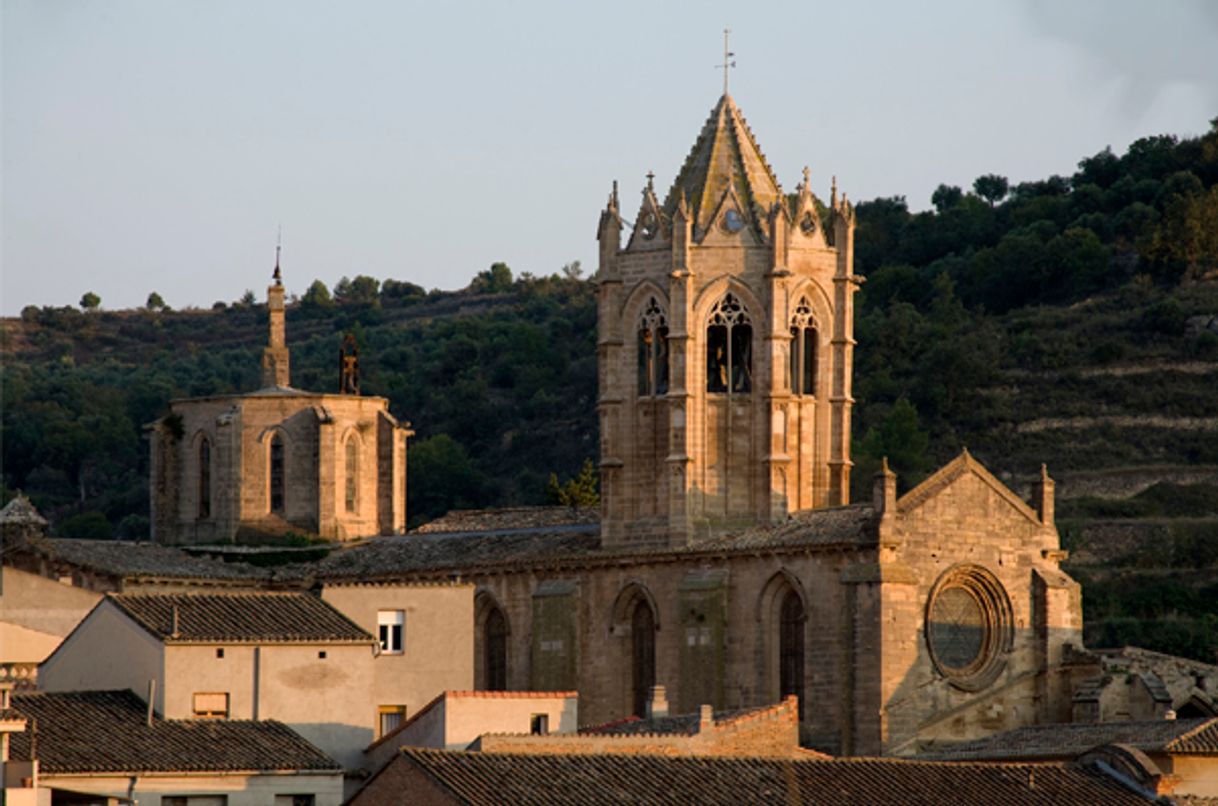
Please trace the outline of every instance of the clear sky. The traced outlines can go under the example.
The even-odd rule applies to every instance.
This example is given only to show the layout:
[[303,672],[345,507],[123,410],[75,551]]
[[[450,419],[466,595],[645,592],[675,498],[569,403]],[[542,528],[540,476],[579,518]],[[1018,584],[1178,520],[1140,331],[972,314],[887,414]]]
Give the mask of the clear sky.
[[816,192],[827,195],[831,174],[854,201],[900,194],[921,210],[940,181],[968,187],[978,174],[994,172],[1019,181],[1072,173],[1079,158],[1151,134],[1200,135],[1218,112],[1218,3],[1211,0],[954,0],[950,2],[505,2],[310,2],[299,0],[2,0],[2,311],[11,316],[27,304],[73,305],[90,289],[111,309],[141,305],[156,290],[172,307],[207,306],[254,289],[261,299],[272,267],[277,227],[282,226],[284,279],[290,293],[358,274],[409,280],[429,288],[456,289],[494,261],[506,261],[514,271],[548,275],[573,259],[595,269],[595,222],[614,178],[621,181],[624,208],[632,216],[648,169],[666,191],[721,91],[722,29],[730,25],[736,63],[730,88],[786,190],[793,189],[807,163]]

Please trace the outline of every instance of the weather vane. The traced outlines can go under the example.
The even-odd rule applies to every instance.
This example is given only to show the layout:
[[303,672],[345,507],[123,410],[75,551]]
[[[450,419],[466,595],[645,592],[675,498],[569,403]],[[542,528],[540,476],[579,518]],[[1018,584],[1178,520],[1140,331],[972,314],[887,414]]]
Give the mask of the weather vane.
[[716,68],[722,68],[724,72],[724,87],[723,91],[724,95],[728,95],[729,71],[730,68],[734,68],[736,64],[733,58],[735,54],[729,50],[729,41],[730,28],[724,28],[724,62],[720,65],[716,65]]

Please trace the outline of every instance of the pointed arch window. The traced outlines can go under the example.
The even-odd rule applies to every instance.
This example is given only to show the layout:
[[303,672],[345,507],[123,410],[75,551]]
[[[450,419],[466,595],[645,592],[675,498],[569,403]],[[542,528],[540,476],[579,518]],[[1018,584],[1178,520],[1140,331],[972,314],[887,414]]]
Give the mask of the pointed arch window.
[[359,452],[356,436],[352,435],[348,439],[345,445],[345,508],[347,513],[356,513],[358,508],[358,486]]
[[285,508],[285,499],[284,442],[282,436],[277,433],[272,436],[269,447],[269,494],[270,512],[278,514],[282,514]]
[[817,392],[816,385],[818,365],[818,331],[812,313],[810,304],[806,297],[801,297],[797,305],[791,321],[790,369],[789,373],[790,387],[793,394],[814,396]]
[[751,392],[752,374],[752,335],[751,320],[747,310],[733,294],[728,293],[711,309],[707,332],[707,391],[714,393],[745,394]]
[[494,691],[506,691],[507,641],[507,628],[505,616],[498,606],[491,605],[484,622],[484,642],[483,653],[485,690]]
[[645,717],[651,689],[655,684],[655,617],[647,601],[640,597],[635,604],[631,617],[632,663],[632,702],[633,714],[640,717]]
[[198,453],[198,508],[197,517],[202,520],[211,517],[211,453],[210,442],[205,435],[199,444]]
[[648,397],[665,395],[668,390],[668,330],[665,313],[653,296],[642,314],[638,330],[638,397]]
[[779,691],[782,698],[793,695],[799,698],[799,715],[802,720],[804,712],[804,627],[806,620],[802,600],[796,591],[788,590],[783,597],[779,614]]

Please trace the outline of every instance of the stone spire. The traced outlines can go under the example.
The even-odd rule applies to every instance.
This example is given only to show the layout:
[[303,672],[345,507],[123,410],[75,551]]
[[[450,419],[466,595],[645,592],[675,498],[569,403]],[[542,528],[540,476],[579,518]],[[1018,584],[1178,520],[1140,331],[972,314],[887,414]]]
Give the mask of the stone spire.
[[272,284],[268,287],[267,302],[269,317],[268,345],[264,348],[262,360],[262,388],[278,387],[285,388],[290,386],[290,359],[285,337],[285,292],[281,281],[280,260],[280,245],[276,246],[276,258]]
[[744,208],[740,211],[748,222],[760,231],[764,231],[764,223],[775,202],[783,198],[780,186],[731,95],[724,94],[711,113],[667,196],[663,209],[669,217],[673,215],[683,192],[689,206],[696,238],[700,239],[711,224],[725,196],[732,190]]

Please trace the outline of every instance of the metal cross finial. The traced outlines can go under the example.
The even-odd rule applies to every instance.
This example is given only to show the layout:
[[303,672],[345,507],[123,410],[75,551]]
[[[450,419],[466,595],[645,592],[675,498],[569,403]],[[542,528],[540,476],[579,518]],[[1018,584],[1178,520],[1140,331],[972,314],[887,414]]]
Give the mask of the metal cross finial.
[[729,50],[729,46],[728,41],[730,32],[730,28],[724,28],[724,59],[723,64],[715,66],[718,68],[722,68],[724,72],[724,84],[723,93],[726,97],[728,93],[729,73],[729,68],[734,68],[736,64],[733,58],[735,54]]

